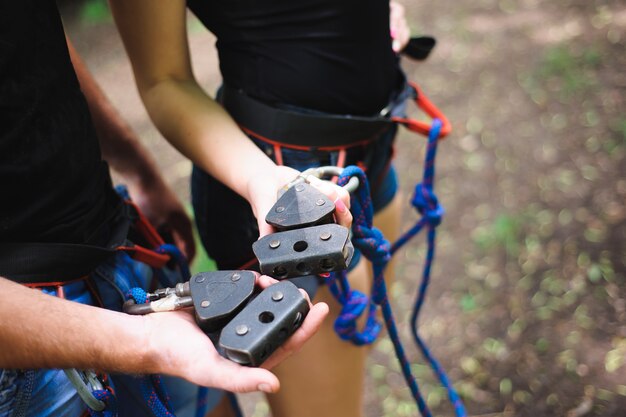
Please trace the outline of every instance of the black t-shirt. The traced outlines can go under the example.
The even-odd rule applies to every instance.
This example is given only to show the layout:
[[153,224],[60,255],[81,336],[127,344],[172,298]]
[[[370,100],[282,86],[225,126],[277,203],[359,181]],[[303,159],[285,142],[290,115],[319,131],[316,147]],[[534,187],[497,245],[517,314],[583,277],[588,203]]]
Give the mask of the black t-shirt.
[[82,94],[69,57],[59,14],[54,0],[0,1],[0,242],[32,242],[99,243],[100,235],[93,235],[113,212],[119,200],[112,189],[106,164],[102,161],[98,143],[86,102]]
[[230,0],[226,1],[208,0],[188,0],[188,6],[210,31],[216,35],[222,75],[227,84],[267,103],[293,105],[337,114],[373,115],[383,109],[402,81],[396,56],[392,50],[389,23],[389,0]]

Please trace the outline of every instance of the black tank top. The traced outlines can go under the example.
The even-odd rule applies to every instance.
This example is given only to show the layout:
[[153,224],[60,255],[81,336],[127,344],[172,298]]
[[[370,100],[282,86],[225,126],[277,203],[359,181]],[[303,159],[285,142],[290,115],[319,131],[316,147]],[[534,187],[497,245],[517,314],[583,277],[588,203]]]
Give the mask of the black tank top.
[[227,84],[269,104],[286,104],[337,114],[373,115],[383,109],[402,81],[396,57],[392,50],[389,26],[389,0],[188,0],[188,6],[210,31],[216,35],[222,75]]
[[118,203],[118,199],[111,187],[107,165],[102,161],[97,139],[86,104],[70,61],[59,14],[54,0],[0,1],[0,242],[33,242],[100,243],[94,234],[113,212]]

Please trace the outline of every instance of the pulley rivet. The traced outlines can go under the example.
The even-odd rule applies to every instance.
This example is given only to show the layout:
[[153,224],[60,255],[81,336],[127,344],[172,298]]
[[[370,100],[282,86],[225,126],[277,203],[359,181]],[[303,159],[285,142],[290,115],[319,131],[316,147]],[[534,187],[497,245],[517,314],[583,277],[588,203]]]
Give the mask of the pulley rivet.
[[276,207],[275,211],[278,213],[280,213],[284,211],[285,209],[285,207],[281,206],[277,207]]
[[324,232],[320,235],[320,239],[326,241],[330,239],[332,235],[328,232]]
[[304,190],[305,188],[303,184],[299,184],[295,186],[295,190],[298,192],[300,192]]
[[201,275],[195,278],[195,280],[197,283],[201,283],[205,281],[205,277]]
[[284,298],[284,294],[280,291],[277,291],[272,294],[272,300],[276,301],[280,301]]
[[233,273],[233,275],[231,277],[231,281],[238,281],[240,278],[241,277],[239,273]]
[[238,325],[235,330],[236,334],[242,336],[248,333],[249,330],[248,326],[244,325]]
[[201,303],[201,307],[205,308],[209,306],[210,305],[210,301],[207,300],[203,300]]
[[316,201],[316,205],[321,206],[325,204],[325,201],[323,199],[319,199]]
[[280,245],[280,241],[278,240],[273,240],[269,242],[269,244],[270,248],[274,249],[279,247]]

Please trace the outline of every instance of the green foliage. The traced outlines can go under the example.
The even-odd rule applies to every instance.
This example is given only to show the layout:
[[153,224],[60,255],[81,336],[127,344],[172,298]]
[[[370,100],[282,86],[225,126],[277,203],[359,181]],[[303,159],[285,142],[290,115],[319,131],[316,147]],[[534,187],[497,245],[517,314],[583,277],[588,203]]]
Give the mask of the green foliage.
[[468,312],[472,311],[476,309],[476,302],[474,298],[471,294],[464,294],[461,299],[460,301],[461,307],[464,312]]
[[593,48],[585,49],[579,52],[573,52],[570,45],[560,45],[547,50],[540,64],[538,71],[539,78],[548,81],[557,80],[561,90],[565,95],[570,96],[583,91],[593,85],[593,78],[588,74],[588,70],[595,68],[601,63],[601,56],[599,51]]
[[112,21],[112,17],[109,9],[106,0],[86,0],[82,5],[80,12],[80,18],[82,22],[89,24],[94,24]]
[[488,227],[480,230],[473,237],[475,242],[482,250],[487,250],[497,246],[503,247],[508,255],[515,256],[518,254],[520,244],[521,218],[506,214],[501,214],[496,217],[492,224]]
[[612,130],[617,133],[620,138],[622,142],[626,143],[626,118],[623,117],[613,123]]
[[574,44],[561,44],[545,50],[534,70],[518,74],[518,82],[537,104],[544,105],[550,95],[556,95],[561,102],[566,102],[575,97],[587,92],[598,83],[595,70],[602,64],[602,56],[600,50],[592,46],[578,50]]

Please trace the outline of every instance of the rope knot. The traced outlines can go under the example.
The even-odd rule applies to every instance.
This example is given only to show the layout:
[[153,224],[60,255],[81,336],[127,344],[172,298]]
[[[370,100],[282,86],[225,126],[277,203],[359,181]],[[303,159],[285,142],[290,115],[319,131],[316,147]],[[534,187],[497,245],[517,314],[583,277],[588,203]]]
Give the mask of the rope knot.
[[384,238],[382,232],[376,228],[369,228],[359,224],[355,224],[353,227],[354,236],[353,241],[356,247],[363,252],[366,258],[370,260],[373,264],[380,265],[386,265],[391,258],[391,246],[388,240]]
[[428,223],[432,226],[435,227],[439,225],[445,212],[444,208],[439,204],[438,199],[431,187],[426,186],[422,183],[418,183],[415,188],[415,192],[411,204],[417,209],[419,213],[423,215]]
[[357,325],[357,321],[368,305],[369,301],[367,295],[355,290],[350,290],[340,313],[334,324],[334,328],[341,339],[351,341],[357,345],[371,344],[376,339],[381,329],[380,325],[373,317],[368,317],[367,323],[363,332],[358,332]]

